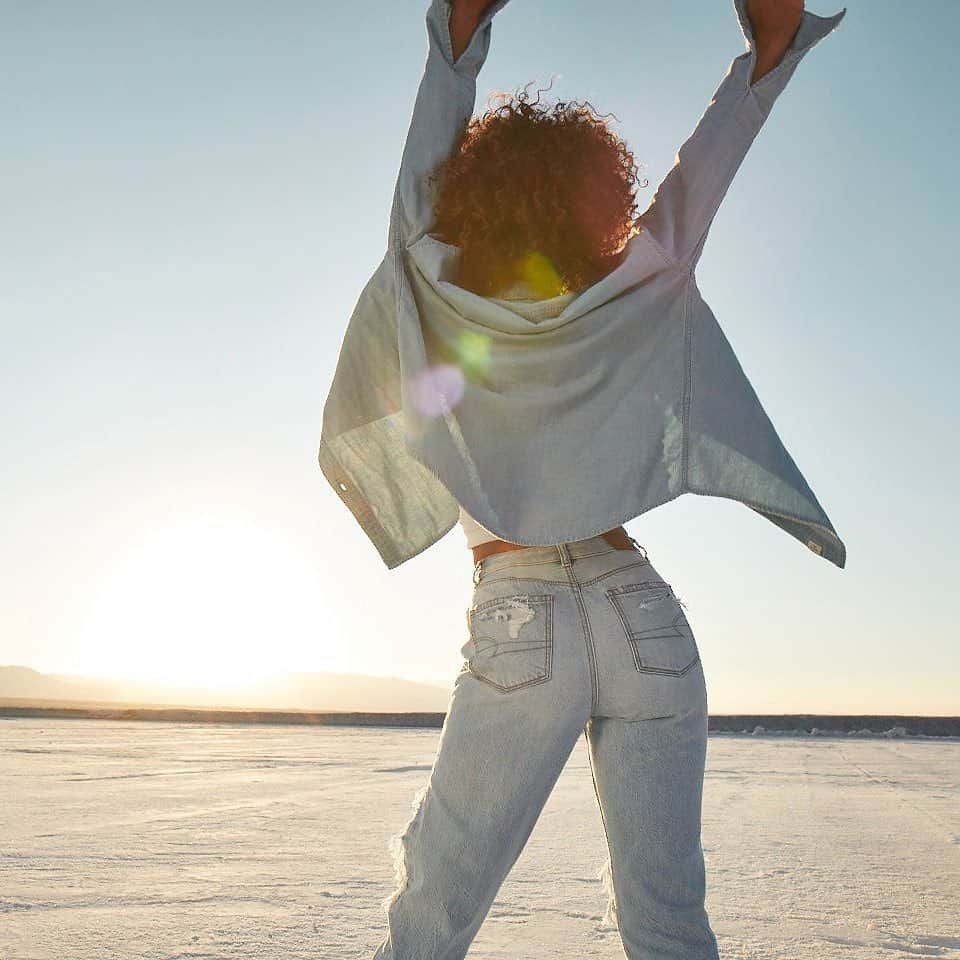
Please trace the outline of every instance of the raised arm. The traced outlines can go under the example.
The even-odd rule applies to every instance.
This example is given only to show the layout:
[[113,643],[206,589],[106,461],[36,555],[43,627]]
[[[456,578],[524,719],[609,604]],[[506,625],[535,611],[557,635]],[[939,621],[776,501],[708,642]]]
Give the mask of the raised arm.
[[489,0],[452,0],[452,10],[449,21],[449,28],[452,50],[453,61],[456,62],[467,48],[470,40],[478,27],[483,14],[491,4]]
[[410,246],[432,226],[435,193],[427,179],[441,160],[446,158],[473,112],[476,95],[476,78],[486,59],[490,44],[492,18],[510,0],[431,0],[426,15],[428,50],[424,71],[417,94],[400,165],[390,217],[389,245]]
[[638,218],[641,229],[669,260],[693,269],[700,254],[714,216],[748,150],[800,60],[844,18],[846,8],[827,18],[805,11],[801,0],[732,0],[748,50],[735,58],[694,130],[678,152],[674,164],[658,188],[647,210]]
[[791,43],[801,23],[804,11],[804,0],[747,0],[746,9],[756,49],[756,60],[750,83],[754,83],[771,70],[779,62]]

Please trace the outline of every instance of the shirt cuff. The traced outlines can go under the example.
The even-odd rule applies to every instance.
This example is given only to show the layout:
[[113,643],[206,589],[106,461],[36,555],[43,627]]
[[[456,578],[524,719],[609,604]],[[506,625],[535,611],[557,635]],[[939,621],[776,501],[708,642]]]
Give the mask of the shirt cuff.
[[809,50],[837,27],[846,14],[846,6],[835,14],[828,16],[820,16],[807,10],[803,12],[801,22],[791,43],[783,55],[779,63],[753,84],[749,84],[749,79],[752,75],[756,58],[756,48],[749,17],[746,10],[746,0],[733,0],[740,28],[747,46],[746,75],[748,85],[755,89],[761,88],[769,82],[775,81],[780,75],[791,73],[792,69]]
[[510,0],[495,0],[484,12],[467,46],[455,64],[449,26],[449,22],[452,11],[452,0],[432,0],[426,16],[430,43],[441,55],[449,67],[457,72],[468,71],[475,76],[486,59],[490,43],[490,32],[489,25],[496,13],[507,4]]

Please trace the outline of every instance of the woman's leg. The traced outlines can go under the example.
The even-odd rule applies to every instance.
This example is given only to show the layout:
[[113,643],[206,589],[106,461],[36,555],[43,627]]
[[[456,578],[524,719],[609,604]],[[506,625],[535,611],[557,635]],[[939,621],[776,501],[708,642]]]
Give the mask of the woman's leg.
[[430,777],[418,807],[397,843],[399,886],[388,905],[388,935],[375,954],[375,960],[460,960],[465,956],[502,883],[523,848],[556,781],[585,724],[590,708],[590,683],[584,648],[575,631],[580,625],[570,592],[543,582],[504,580],[480,584],[469,618],[471,637],[461,650],[469,662],[457,677]]
[[681,605],[651,564],[610,575],[594,583],[588,598],[598,667],[599,700],[586,727],[589,757],[609,850],[608,877],[612,884],[610,908],[616,919],[628,960],[718,960],[718,947],[705,910],[705,872],[701,838],[701,808],[708,726],[706,687],[699,651]]
[[720,954],[704,907],[705,871],[700,837],[702,788],[707,726],[705,714],[693,707],[670,717],[632,721],[611,717],[594,717],[586,724],[591,766],[609,848],[614,913],[628,960],[716,960]]

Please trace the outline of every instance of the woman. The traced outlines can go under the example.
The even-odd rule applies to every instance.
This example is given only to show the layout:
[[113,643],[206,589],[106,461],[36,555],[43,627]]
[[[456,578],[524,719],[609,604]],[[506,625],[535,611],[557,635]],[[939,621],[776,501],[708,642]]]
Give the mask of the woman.
[[609,854],[602,876],[627,957],[694,959],[719,957],[707,914],[700,824],[707,727],[707,692],[697,644],[678,598],[620,523],[688,491],[738,499],[841,568],[846,549],[773,429],[695,284],[695,268],[714,214],[739,164],[801,58],[841,21],[804,12],[801,0],[733,0],[748,51],[737,58],[647,211],[634,218],[635,165],[627,147],[583,107],[563,105],[551,115],[523,97],[471,122],[476,77],[487,55],[493,17],[508,1],[433,0],[426,16],[430,47],[395,190],[388,253],[366,286],[350,321],[325,409],[319,466],[391,569],[433,544],[460,519],[473,552],[475,590],[467,616],[468,634],[429,782],[414,798],[414,815],[393,842],[398,886],[386,904],[389,929],[375,960],[462,959],[517,857],[581,732],[585,733]]

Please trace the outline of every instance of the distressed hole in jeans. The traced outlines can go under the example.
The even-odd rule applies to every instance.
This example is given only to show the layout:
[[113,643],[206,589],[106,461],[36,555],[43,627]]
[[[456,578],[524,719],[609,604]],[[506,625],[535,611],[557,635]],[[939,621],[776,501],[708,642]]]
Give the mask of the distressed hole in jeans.
[[599,925],[599,929],[616,929],[618,925],[618,916],[615,893],[613,883],[611,859],[608,855],[597,874],[597,878],[601,883],[602,889],[607,899],[606,908]]
[[472,605],[468,612],[470,640],[462,651],[467,656],[470,674],[505,693],[550,678],[552,665],[552,595],[502,594]]
[[395,874],[393,891],[381,901],[381,908],[388,913],[395,903],[410,885],[411,872],[410,863],[410,840],[412,835],[419,827],[421,821],[424,801],[429,787],[429,782],[417,791],[412,801],[413,814],[401,832],[388,840],[388,851],[392,858]]
[[475,615],[475,620],[492,620],[497,623],[505,624],[510,639],[518,639],[521,628],[535,618],[535,612],[528,604],[524,596],[508,597],[486,609],[479,610]]

